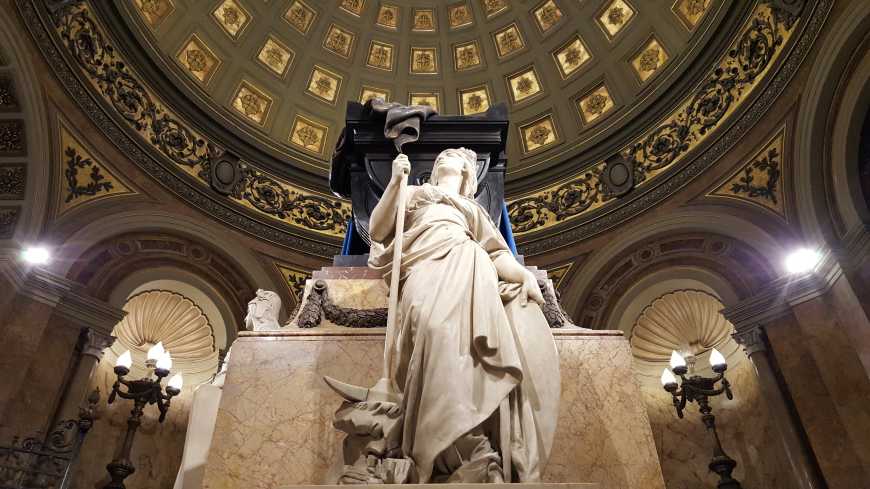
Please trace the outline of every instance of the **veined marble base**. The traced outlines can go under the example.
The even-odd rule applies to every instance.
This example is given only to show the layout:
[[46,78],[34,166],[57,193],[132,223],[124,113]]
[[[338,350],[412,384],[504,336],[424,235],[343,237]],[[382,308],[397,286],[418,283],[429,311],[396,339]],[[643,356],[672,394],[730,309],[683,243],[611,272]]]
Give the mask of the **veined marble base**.
[[[519,488],[530,489],[598,489],[602,486],[596,483],[529,483],[517,484],[499,483],[497,484],[484,484],[486,489],[515,489]],[[345,489],[349,486],[339,485],[293,485],[289,486],[284,486],[276,489]],[[407,484],[400,486],[404,489],[445,489],[445,484]],[[454,483],[449,485],[449,489],[481,489],[482,484],[470,484]],[[365,485],[366,488],[379,489],[396,489],[397,485],[379,484]]]
[[[352,329],[336,327],[323,327],[307,330],[288,328],[278,331],[241,333],[233,346],[203,485],[204,489],[272,489],[315,484],[329,484],[336,480],[342,435],[331,424],[332,416],[341,399],[322,382],[324,374],[357,385],[372,385],[379,378],[382,361],[384,336],[383,329]],[[562,391],[559,421],[551,458],[545,472],[544,482],[572,483],[579,480],[598,484],[601,489],[665,489],[647,415],[630,366],[631,358],[628,343],[620,332],[574,329],[554,330],[560,357]]]

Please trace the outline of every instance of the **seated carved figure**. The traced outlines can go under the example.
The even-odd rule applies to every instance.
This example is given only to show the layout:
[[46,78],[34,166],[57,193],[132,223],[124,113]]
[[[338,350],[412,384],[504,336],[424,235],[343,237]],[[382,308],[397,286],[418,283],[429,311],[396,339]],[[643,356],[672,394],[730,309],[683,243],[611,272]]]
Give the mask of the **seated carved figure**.
[[[399,197],[403,195],[405,206],[401,276],[384,278],[401,281],[395,341],[390,369],[401,394],[401,450],[385,457],[410,460],[414,470],[406,482],[502,482],[502,457],[509,451],[511,477],[522,482],[539,481],[552,444],[558,408],[560,383],[555,343],[539,304],[544,302],[535,277],[515,259],[487,212],[473,199],[477,186],[475,153],[465,149],[447,149],[436,158],[430,182],[401,191],[401,182],[411,162],[402,154],[393,161],[392,178],[370,218],[372,245],[369,265],[387,272],[394,258],[394,237]],[[350,434],[354,430],[339,422],[340,408],[335,425]]]

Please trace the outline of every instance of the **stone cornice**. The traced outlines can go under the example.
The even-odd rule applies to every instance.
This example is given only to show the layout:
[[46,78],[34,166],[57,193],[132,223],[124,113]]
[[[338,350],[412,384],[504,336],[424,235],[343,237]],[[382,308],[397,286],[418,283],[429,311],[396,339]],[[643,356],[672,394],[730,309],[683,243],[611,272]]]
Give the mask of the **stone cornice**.
[[82,328],[91,328],[102,335],[110,335],[114,327],[127,313],[107,303],[84,294],[77,283],[56,275],[39,267],[25,267],[12,257],[0,257],[0,272],[14,287],[16,293],[54,308],[57,314]]
[[827,251],[818,265],[813,271],[800,275],[783,276],[774,280],[764,287],[760,293],[725,308],[721,312],[735,327],[738,335],[763,325],[767,322],[787,314],[793,306],[811,300],[828,292],[842,275],[843,271],[833,253]]

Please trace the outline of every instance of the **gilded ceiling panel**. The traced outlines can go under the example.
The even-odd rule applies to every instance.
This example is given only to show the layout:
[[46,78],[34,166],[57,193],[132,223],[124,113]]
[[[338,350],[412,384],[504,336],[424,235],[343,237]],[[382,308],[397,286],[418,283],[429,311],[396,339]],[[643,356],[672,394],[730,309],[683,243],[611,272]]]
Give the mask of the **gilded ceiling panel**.
[[457,3],[459,4],[448,5],[448,17],[449,27],[452,29],[457,29],[473,25],[474,21],[473,14],[471,9],[467,2]]
[[176,56],[177,61],[185,68],[190,75],[200,83],[204,85],[208,85],[214,75],[218,70],[222,62],[205,43],[195,33],[183,44],[181,49]]
[[532,11],[535,22],[540,31],[545,34],[551,32],[563,18],[563,13],[554,0],[546,0]]
[[597,19],[598,22],[609,39],[612,40],[625,29],[635,16],[635,10],[624,0],[611,0],[602,10]]
[[432,107],[436,112],[440,112],[440,94],[436,92],[410,92],[408,103],[411,105],[423,105]]
[[647,81],[663,67],[669,58],[668,54],[662,45],[655,37],[651,37],[638,54],[632,59],[631,64],[635,72],[642,83]]
[[490,107],[490,98],[488,86],[484,84],[478,86],[460,90],[458,93],[462,115],[471,115],[487,111]]

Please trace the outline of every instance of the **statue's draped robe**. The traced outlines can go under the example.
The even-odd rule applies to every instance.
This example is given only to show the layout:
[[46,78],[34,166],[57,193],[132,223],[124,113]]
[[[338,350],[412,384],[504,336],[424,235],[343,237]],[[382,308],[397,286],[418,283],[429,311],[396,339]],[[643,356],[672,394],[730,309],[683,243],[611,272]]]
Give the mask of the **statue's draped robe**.
[[[492,260],[511,251],[484,209],[473,200],[446,192],[429,184],[407,187],[399,311],[393,370],[398,386],[402,388],[405,413],[402,450],[416,463],[421,483],[429,480],[436,457],[460,437],[485,421],[496,411],[502,399],[509,395],[511,414],[511,439],[513,466],[521,481],[537,481],[551,449],[557,415],[560,387],[557,353],[552,335],[539,306],[531,300],[525,307],[519,304],[520,285],[500,283]],[[382,243],[372,243],[369,265],[384,270],[387,279],[393,255],[393,235]],[[396,205],[396,202],[382,202],[378,205]]]

